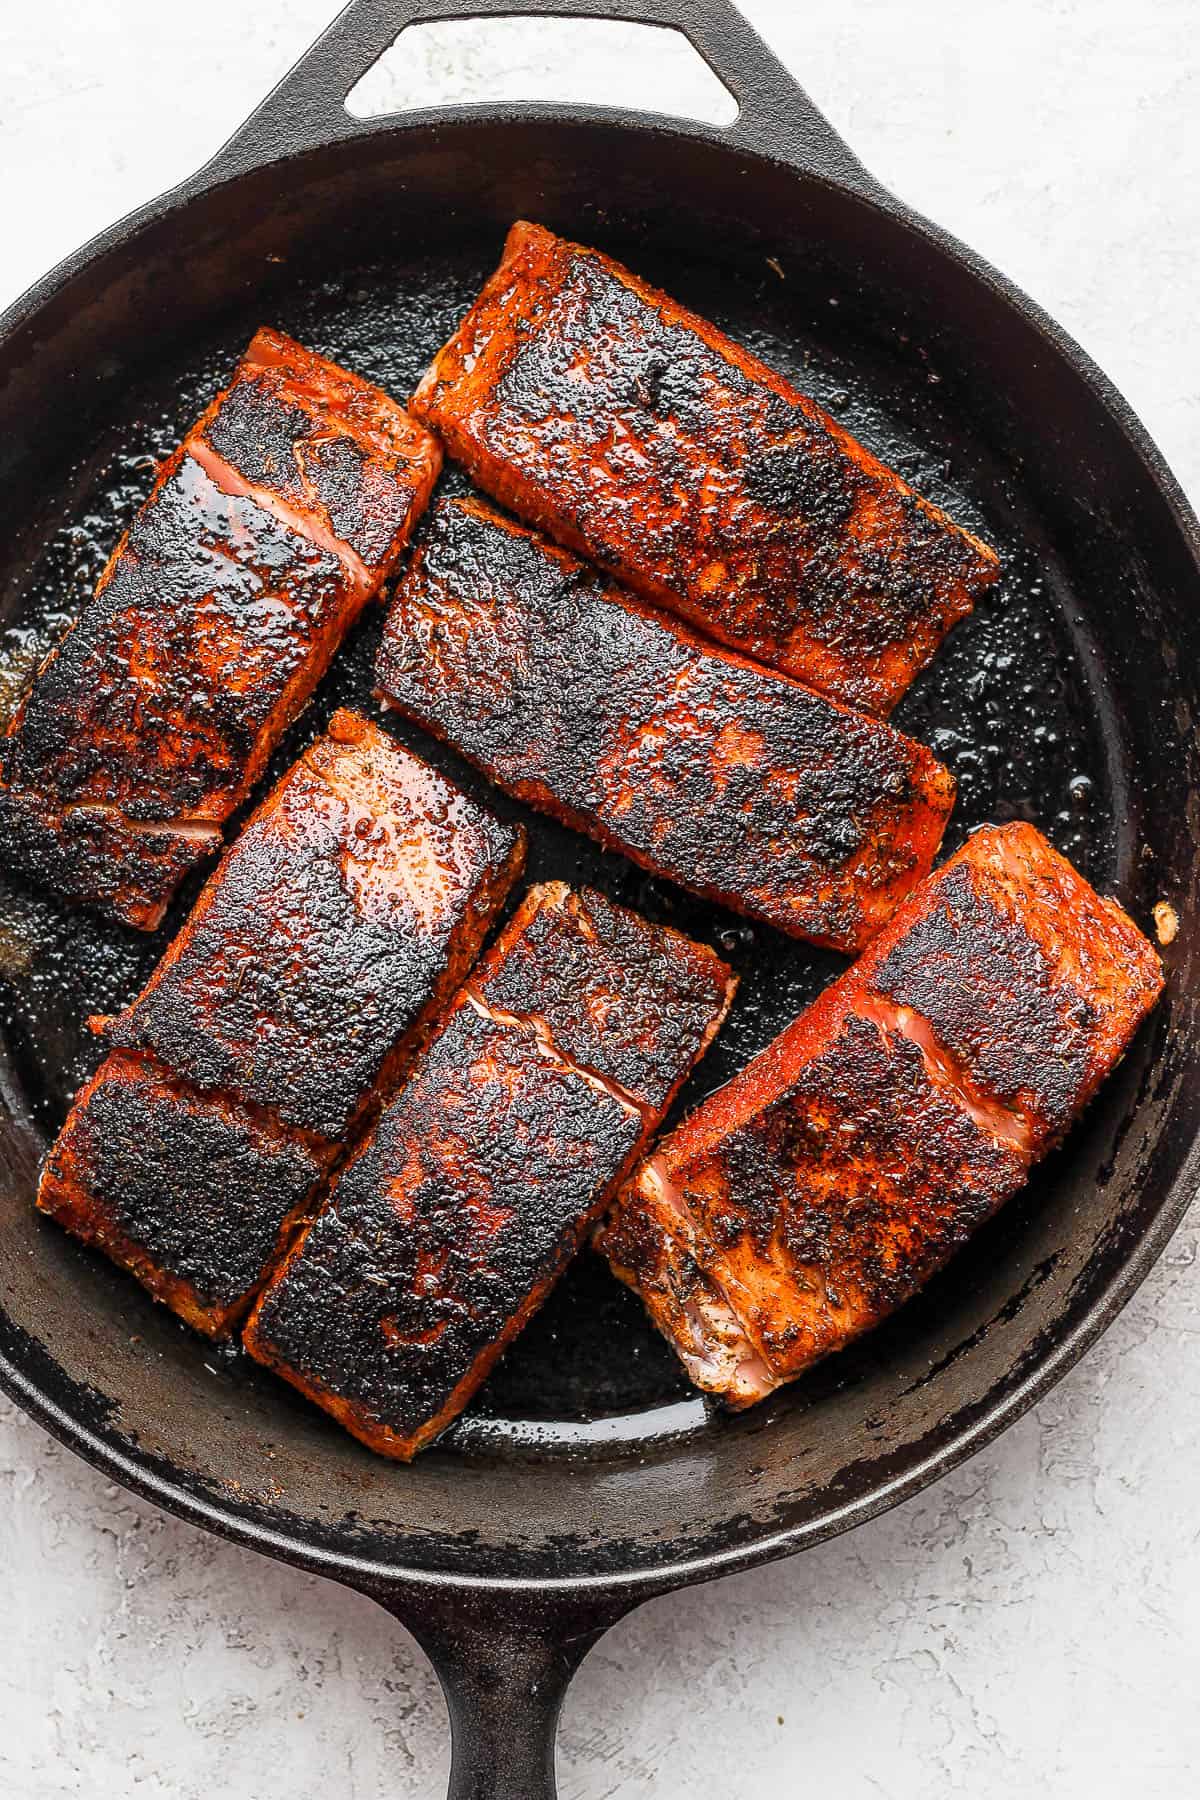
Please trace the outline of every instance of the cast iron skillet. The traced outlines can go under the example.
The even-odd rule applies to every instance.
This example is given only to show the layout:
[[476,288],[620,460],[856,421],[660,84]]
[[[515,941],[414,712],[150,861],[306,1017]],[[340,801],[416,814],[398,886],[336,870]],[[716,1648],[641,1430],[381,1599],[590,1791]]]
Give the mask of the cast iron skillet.
[[[90,1056],[78,1021],[130,996],[183,914],[186,894],[157,941],[102,928],[14,885],[0,891],[0,966],[5,984],[1,1127],[0,1382],[36,1419],[116,1480],[209,1529],[360,1589],[403,1618],[436,1662],[451,1707],[455,1796],[552,1794],[554,1724],[568,1678],[599,1633],[647,1596],[806,1547],[909,1496],[1009,1425],[1108,1324],[1157,1258],[1197,1186],[1200,1042],[1195,948],[1200,630],[1197,522],[1129,408],[1066,336],[1002,278],[879,189],[726,0],[356,0],[209,167],[109,231],[34,287],[0,326],[0,609],[10,689],[87,592],[103,554],[169,448],[259,322],[274,321],[403,395],[457,318],[519,215],[601,244],[753,343],[1006,553],[1005,585],[956,636],[899,715],[956,767],[962,796],[951,842],[981,819],[1028,815],[1145,923],[1161,897],[1179,911],[1167,999],[1068,1146],[923,1296],[871,1339],[748,1416],[708,1415],[626,1294],[587,1256],[504,1364],[470,1419],[409,1470],[375,1459],[281,1385],[200,1343],[128,1281],[31,1212],[36,1162]],[[422,17],[594,11],[682,28],[742,106],[728,131],[597,108],[471,108],[355,123],[341,99],[404,25]],[[532,873],[580,876],[726,946],[745,975],[741,1005],[692,1094],[722,1079],[826,981],[837,963],[682,898],[549,825],[536,828]],[[280,761],[344,698],[365,702],[376,622],[365,625]]]

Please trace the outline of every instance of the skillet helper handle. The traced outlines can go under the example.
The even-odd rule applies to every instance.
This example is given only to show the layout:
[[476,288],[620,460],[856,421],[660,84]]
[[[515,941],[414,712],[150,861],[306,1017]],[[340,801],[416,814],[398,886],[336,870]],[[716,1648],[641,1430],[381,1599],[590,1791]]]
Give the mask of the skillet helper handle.
[[602,1600],[496,1590],[457,1591],[444,1596],[425,1593],[417,1600],[403,1601],[384,1595],[374,1596],[414,1634],[434,1665],[445,1694],[452,1728],[452,1754],[448,1800],[556,1800],[555,1747],[558,1720],[567,1688],[587,1653],[611,1625],[631,1608],[631,1601],[607,1596]]
[[[728,127],[691,126],[692,132],[719,138],[881,200],[887,197],[795,80],[729,0],[352,0],[213,160],[208,168],[216,178],[227,178],[255,164],[387,130],[396,124],[396,115],[359,119],[347,112],[344,100],[407,26],[419,23],[504,17],[588,18],[670,27],[682,33],[740,106],[738,116]],[[638,117],[619,108],[572,109],[627,125]],[[687,132],[688,122],[671,119],[671,129]]]

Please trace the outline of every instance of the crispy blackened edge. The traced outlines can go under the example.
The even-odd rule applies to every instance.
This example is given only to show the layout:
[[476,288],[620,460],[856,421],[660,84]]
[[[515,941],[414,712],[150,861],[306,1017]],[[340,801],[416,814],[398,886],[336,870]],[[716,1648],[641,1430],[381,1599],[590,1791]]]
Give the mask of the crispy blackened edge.
[[117,1053],[110,1057],[78,1099],[45,1162],[37,1203],[76,1235],[102,1249],[199,1328],[219,1336],[237,1322],[268,1273],[288,1227],[307,1208],[329,1159],[296,1135],[223,1096],[199,1096],[180,1085],[150,1059]]
[[95,807],[58,808],[35,792],[0,785],[0,831],[6,864],[37,886],[72,903],[97,909],[123,924],[151,932],[157,927],[178,884],[192,867],[214,855],[222,843],[218,829],[181,832],[134,824],[112,809]]

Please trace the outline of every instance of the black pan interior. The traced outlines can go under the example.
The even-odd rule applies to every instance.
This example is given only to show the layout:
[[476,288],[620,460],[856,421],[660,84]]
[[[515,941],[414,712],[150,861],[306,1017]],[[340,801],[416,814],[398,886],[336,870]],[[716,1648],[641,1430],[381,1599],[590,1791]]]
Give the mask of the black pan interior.
[[[495,262],[505,226],[521,214],[602,244],[763,354],[931,497],[1001,548],[1005,578],[904,701],[895,722],[933,747],[958,774],[960,797],[947,845],[984,820],[1033,819],[1102,890],[1117,892],[1145,924],[1161,897],[1187,918],[1195,887],[1196,585],[1176,521],[1084,380],[1003,301],[920,236],[826,187],[707,145],[579,127],[462,123],[435,135],[410,132],[302,160],[193,201],[79,275],[0,354],[0,467],[8,529],[0,545],[0,713],[80,605],[163,456],[223,379],[257,324],[270,321],[403,398]],[[3,1345],[18,1367],[108,1445],[229,1515],[386,1563],[523,1575],[646,1567],[798,1524],[819,1531],[910,1472],[1026,1381],[1113,1280],[1155,1214],[1196,1126],[1195,1034],[1187,930],[1171,950],[1172,995],[1081,1130],[953,1266],[891,1324],[751,1416],[730,1421],[695,1397],[632,1298],[584,1255],[460,1424],[411,1471],[383,1464],[235,1351],[214,1352],[110,1267],[30,1212],[32,1164],[97,1055],[82,1021],[131,997],[186,913],[193,886],[154,939],[108,927],[0,878],[0,987],[11,1121],[0,1126],[4,1181]],[[839,960],[696,901],[508,802],[418,729],[391,725],[412,746],[531,829],[530,877],[583,880],[721,947],[743,976],[736,1011],[682,1104],[724,1081],[842,967]],[[279,771],[340,703],[369,707],[377,614],[365,620],[273,764]]]

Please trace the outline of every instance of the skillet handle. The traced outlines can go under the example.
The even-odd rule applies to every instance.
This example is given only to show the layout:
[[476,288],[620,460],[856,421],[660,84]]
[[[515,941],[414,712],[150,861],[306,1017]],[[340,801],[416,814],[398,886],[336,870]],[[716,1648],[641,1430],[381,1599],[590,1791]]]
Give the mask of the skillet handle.
[[[607,19],[668,27],[680,31],[738,103],[738,117],[725,129],[670,119],[671,130],[719,138],[884,201],[887,197],[798,84],[729,0],[352,0],[212,161],[205,172],[222,180],[254,165],[393,128],[396,116],[358,119],[347,112],[344,102],[351,90],[408,26],[422,22],[517,16]],[[627,124],[646,117],[617,108],[571,108],[595,119]],[[446,117],[437,108],[410,114],[414,122]]]
[[419,1596],[373,1595],[415,1636],[433,1664],[443,1688],[451,1720],[452,1754],[448,1800],[556,1800],[555,1747],[558,1719],[568,1686],[587,1653],[610,1626],[634,1607],[630,1600],[500,1590],[423,1591]]

